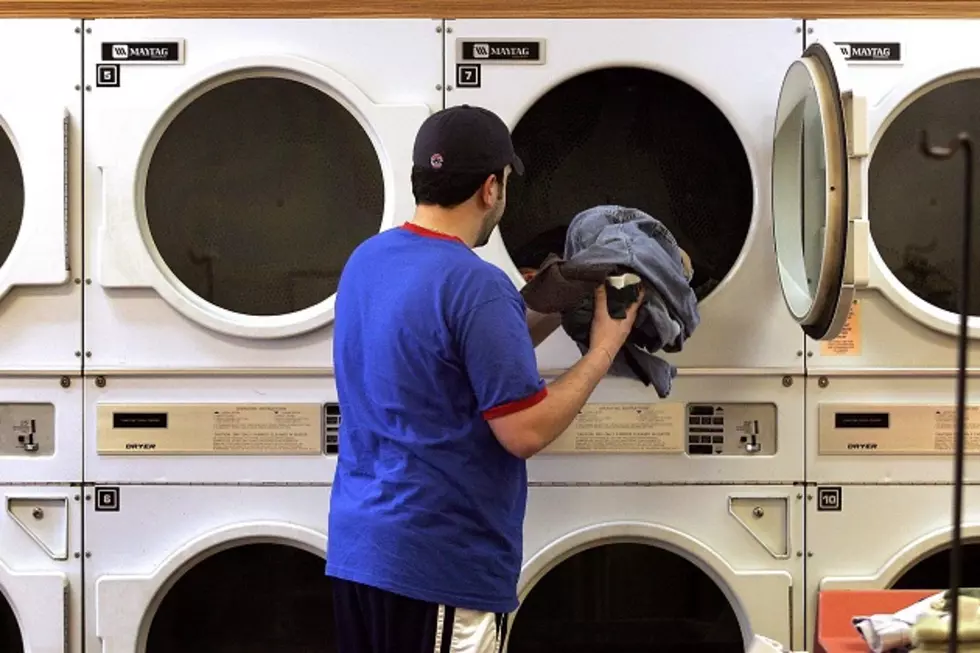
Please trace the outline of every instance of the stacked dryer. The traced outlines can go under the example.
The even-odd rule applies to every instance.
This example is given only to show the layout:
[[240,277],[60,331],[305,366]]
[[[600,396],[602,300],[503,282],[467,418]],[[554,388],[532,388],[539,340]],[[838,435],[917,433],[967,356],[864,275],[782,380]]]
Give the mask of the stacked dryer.
[[327,514],[340,419],[331,361],[332,298],[346,257],[364,239],[409,217],[413,206],[409,183],[412,141],[420,123],[442,104],[442,22],[426,20],[153,20],[99,20],[86,23],[86,245],[87,249],[85,442],[86,618],[87,653],[168,653],[194,646],[218,652],[333,650],[329,584],[323,573]]
[[[522,602],[509,637],[510,653],[553,650],[638,650],[657,642],[658,650],[742,650],[753,632],[803,648],[804,380],[805,332],[819,339],[834,338],[843,323],[836,309],[847,292],[822,292],[819,305],[789,305],[796,280],[778,278],[772,226],[773,211],[800,222],[805,206],[774,200],[789,195],[801,196],[804,176],[812,167],[799,156],[806,98],[799,74],[819,75],[836,52],[813,51],[803,58],[804,24],[794,20],[447,20],[447,105],[472,104],[491,108],[511,126],[516,148],[527,169],[524,178],[512,177],[501,227],[481,253],[522,285],[521,269],[536,267],[548,252],[562,252],[566,227],[576,213],[596,205],[613,203],[640,208],[663,222],[693,259],[702,322],[682,351],[668,357],[680,370],[668,399],[633,379],[606,378],[567,434],[529,463],[531,487],[526,525]],[[556,376],[580,358],[576,346],[561,330],[537,349],[543,375]],[[773,123],[779,117],[793,129],[796,157],[772,169]],[[808,182],[833,195],[833,180],[818,175]],[[827,204],[823,217],[847,207]],[[824,269],[822,288],[835,278]],[[818,121],[815,126],[829,132],[834,125]],[[839,132],[845,117],[834,115]]]
[[[81,643],[81,509],[79,485],[82,481],[81,378],[82,345],[81,226],[81,22],[72,20],[13,20],[0,20],[0,83],[6,91],[0,101],[0,650],[30,653],[51,653],[78,650]],[[27,52],[33,53],[29,66],[23,61]]]
[[[857,187],[848,192],[858,214],[868,219],[850,223],[850,248],[844,253],[812,248],[814,259],[832,260],[852,272],[851,312],[842,335],[830,343],[808,342],[807,408],[807,478],[815,486],[807,490],[807,594],[813,608],[820,589],[863,588],[940,588],[947,587],[955,427],[956,347],[965,173],[962,155],[941,163],[925,158],[920,150],[923,129],[933,143],[946,145],[961,130],[980,139],[980,121],[976,109],[980,96],[980,22],[973,20],[808,20],[807,39],[838,45],[845,62],[837,72],[855,93],[866,98],[868,158]],[[980,287],[974,285],[969,330],[969,369],[973,378],[968,386],[967,457],[964,537],[968,540],[964,586],[980,583],[974,558],[980,534],[980,511],[976,484],[980,479],[980,389],[974,380],[980,367]],[[828,222],[819,226],[839,233],[846,224]],[[808,643],[812,638],[814,610],[809,610]],[[781,226],[790,233],[791,219]],[[980,247],[972,258],[980,262]]]

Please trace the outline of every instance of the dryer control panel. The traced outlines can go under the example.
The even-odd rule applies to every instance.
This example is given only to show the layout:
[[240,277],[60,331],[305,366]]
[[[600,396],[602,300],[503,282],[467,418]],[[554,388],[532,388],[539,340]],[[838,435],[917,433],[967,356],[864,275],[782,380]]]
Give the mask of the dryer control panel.
[[55,448],[54,419],[55,407],[51,404],[16,403],[18,404],[0,404],[0,457],[18,456],[25,457],[49,456],[54,454]]
[[686,413],[687,453],[691,455],[774,455],[777,449],[776,419],[778,414],[774,403],[725,403],[715,404],[699,403],[687,405]]

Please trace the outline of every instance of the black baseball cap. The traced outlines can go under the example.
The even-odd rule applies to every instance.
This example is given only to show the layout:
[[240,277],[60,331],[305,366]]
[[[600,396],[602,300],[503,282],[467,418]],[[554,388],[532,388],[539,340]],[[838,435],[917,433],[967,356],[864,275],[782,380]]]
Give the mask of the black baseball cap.
[[515,152],[508,127],[496,114],[484,108],[464,104],[439,111],[427,118],[421,126],[416,137],[413,154],[413,164],[419,167],[456,173],[489,174],[510,165],[516,174],[523,175],[525,166]]

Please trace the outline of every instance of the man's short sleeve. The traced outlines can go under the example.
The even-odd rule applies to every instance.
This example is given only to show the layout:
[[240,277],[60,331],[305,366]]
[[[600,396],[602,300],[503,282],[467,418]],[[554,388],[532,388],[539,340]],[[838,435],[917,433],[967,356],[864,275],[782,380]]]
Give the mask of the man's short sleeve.
[[523,304],[518,296],[512,297],[504,295],[484,302],[471,309],[462,317],[458,336],[461,349],[461,356],[481,413],[488,420],[521,411],[542,401],[547,395],[546,385],[539,375],[533,346],[528,329]]

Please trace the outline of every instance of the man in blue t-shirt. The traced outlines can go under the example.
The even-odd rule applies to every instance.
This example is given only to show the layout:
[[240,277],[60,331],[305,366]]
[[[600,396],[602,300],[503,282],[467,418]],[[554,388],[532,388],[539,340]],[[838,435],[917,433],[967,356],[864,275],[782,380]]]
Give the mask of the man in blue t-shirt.
[[502,271],[471,251],[485,244],[504,213],[508,175],[524,173],[505,124],[492,111],[463,105],[433,114],[421,127],[414,145],[412,183],[417,209],[410,222],[372,237],[356,249],[343,270],[337,294],[333,357],[342,418],[337,467],[330,503],[326,574],[333,578],[338,653],[490,653],[502,650],[508,613],[516,609],[527,489],[526,461],[565,431],[609,368],[632,326],[639,303],[632,305],[625,320],[614,320],[607,313],[603,287],[597,290],[590,351],[556,381],[547,386],[538,374],[533,345],[551,331],[533,335],[520,292]]

